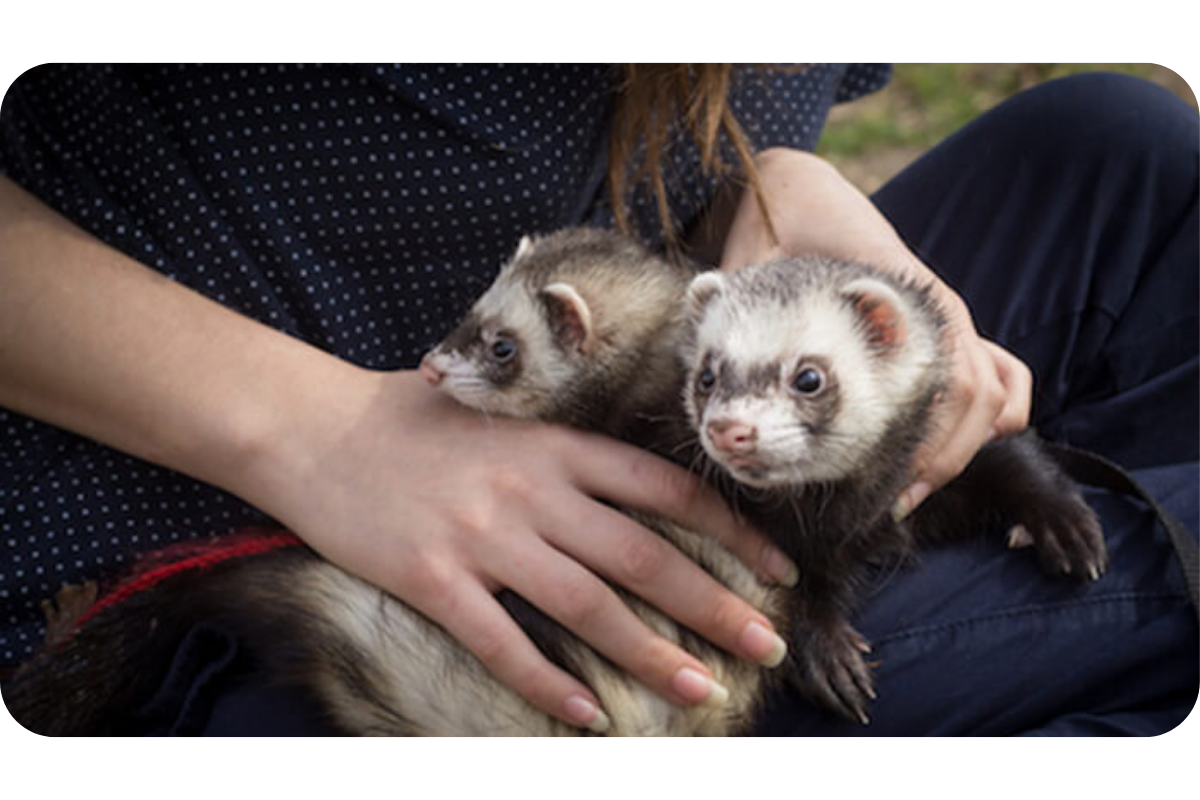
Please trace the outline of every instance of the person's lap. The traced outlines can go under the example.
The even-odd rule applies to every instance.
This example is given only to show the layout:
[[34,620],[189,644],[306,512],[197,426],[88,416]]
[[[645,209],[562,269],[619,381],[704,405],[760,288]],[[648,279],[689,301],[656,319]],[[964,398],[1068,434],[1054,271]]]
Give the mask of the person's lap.
[[[1123,77],[1099,76],[1051,84],[1017,98],[953,137],[882,189],[874,199],[913,248],[967,299],[982,333],[1008,346],[1032,367],[1037,385],[1033,420],[1044,435],[1101,452],[1136,471],[1135,477],[1197,536],[1197,447],[1200,406],[1197,319],[1196,113],[1156,88]],[[879,696],[868,728],[835,719],[783,696],[775,699],[758,730],[764,734],[1158,734],[1180,723],[1195,705],[1197,689],[1197,622],[1166,534],[1146,507],[1131,499],[1089,490],[1086,497],[1103,521],[1113,566],[1097,584],[1084,586],[1040,574],[1030,553],[1006,553],[999,539],[927,552],[915,569],[881,577],[855,623],[873,641]]]
[[[1139,83],[1103,77],[1055,83],[1018,97],[937,147],[873,198],[915,250],[967,298],[982,333],[1005,344],[1031,365],[1037,379],[1034,418],[1042,432],[1104,453],[1137,471],[1134,476],[1197,535],[1197,413],[1195,114]],[[782,692],[771,699],[754,732],[761,735],[930,734],[1158,734],[1178,724],[1194,706],[1197,688],[1197,624],[1170,547],[1150,512],[1131,499],[1088,490],[1087,497],[1103,521],[1113,566],[1101,580],[1089,586],[1041,574],[1030,552],[1006,552],[1000,537],[923,553],[916,566],[879,577],[854,622],[873,642],[879,693],[870,726],[841,721]],[[296,712],[304,701],[231,670],[208,688],[209,712],[176,732],[228,735],[326,732],[314,715]]]

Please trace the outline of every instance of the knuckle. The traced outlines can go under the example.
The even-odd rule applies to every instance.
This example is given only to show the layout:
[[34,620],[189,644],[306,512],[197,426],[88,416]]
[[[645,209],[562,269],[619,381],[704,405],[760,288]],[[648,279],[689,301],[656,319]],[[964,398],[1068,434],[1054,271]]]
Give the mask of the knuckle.
[[945,485],[962,472],[973,454],[964,455],[951,455],[934,462],[926,475],[927,479],[935,489]]
[[632,585],[649,585],[658,579],[665,570],[670,551],[662,541],[648,535],[630,537],[618,549],[618,568]]
[[455,571],[449,558],[435,553],[422,553],[409,560],[401,567],[398,582],[401,587],[414,596],[429,599],[447,598],[453,595],[452,591],[455,580]]
[[486,627],[478,631],[471,644],[471,649],[484,665],[490,670],[498,674],[503,674],[515,685],[519,670],[514,670],[510,657],[512,650],[511,642],[502,630]]
[[557,616],[564,625],[573,630],[585,629],[599,616],[604,606],[605,592],[600,584],[589,581],[572,581],[565,584],[559,594]]
[[658,505],[678,517],[686,513],[690,506],[699,499],[698,484],[692,475],[686,471],[655,460],[639,460],[640,466],[637,476],[652,493]]
[[953,388],[950,393],[953,402],[958,405],[967,406],[971,405],[975,400],[978,394],[978,387],[974,382],[968,381],[959,381]]
[[630,668],[638,677],[649,681],[651,685],[668,685],[672,677],[678,669],[688,663],[688,659],[677,646],[661,636],[651,634],[633,651]]
[[504,469],[494,471],[489,478],[490,485],[494,493],[504,498],[524,500],[530,497],[533,492],[533,482],[530,476],[522,470],[516,469]]
[[453,509],[450,513],[450,523],[456,533],[474,539],[485,535],[492,529],[492,514],[484,505],[475,503],[467,503]]
[[742,603],[732,596],[725,592],[720,592],[711,603],[701,621],[703,627],[701,631],[710,631],[714,634],[719,634],[722,641],[729,639],[740,631],[744,624],[745,610]]
[[1001,407],[1005,404],[1007,397],[1007,392],[1004,385],[997,375],[991,373],[983,382],[980,388],[979,395],[983,401],[990,407]]

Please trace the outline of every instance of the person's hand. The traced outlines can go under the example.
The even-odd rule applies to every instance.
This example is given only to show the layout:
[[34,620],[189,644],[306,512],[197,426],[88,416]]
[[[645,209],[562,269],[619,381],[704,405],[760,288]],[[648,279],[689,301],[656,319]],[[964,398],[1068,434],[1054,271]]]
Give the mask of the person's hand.
[[481,659],[494,674],[543,711],[578,726],[605,725],[594,695],[586,686],[550,663],[533,645],[493,596],[502,588],[511,589],[654,690],[677,703],[690,704],[721,698],[706,665],[649,629],[598,575],[625,587],[732,654],[761,663],[777,663],[784,646],[764,615],[731,593],[662,539],[593,497],[665,516],[716,538],[765,577],[786,578],[790,564],[759,535],[741,524],[714,493],[688,472],[657,457],[614,440],[561,427],[483,416],[430,389],[415,372],[381,373],[358,371],[354,379],[342,382],[337,416],[282,442],[271,473],[252,490],[257,502],[335,563],[396,595],[443,627]]
[[948,319],[946,334],[952,356],[947,385],[934,410],[931,432],[913,456],[913,482],[896,501],[892,514],[899,520],[908,515],[934,491],[943,486],[963,471],[981,447],[990,440],[1019,432],[1028,425],[1032,392],[1032,373],[1022,361],[998,345],[979,336],[963,300],[939,281],[935,293]]
[[716,644],[752,660],[776,660],[783,646],[765,618],[660,539],[592,496],[666,516],[722,540],[735,555],[766,574],[785,577],[788,564],[685,470],[614,440],[548,426],[481,417],[431,390],[416,373],[372,373],[249,319],[143,266],[86,233],[0,175],[0,404],[221,488],[274,516],[329,559],[410,603],[466,644],[505,682],[544,711],[576,725],[602,725],[592,692],[543,658],[492,595],[506,586],[561,622],[644,683],[680,703],[698,702],[715,693],[703,664],[648,630],[595,574],[627,587]]
[[946,315],[945,337],[951,363],[946,391],[935,408],[932,431],[914,456],[912,483],[896,501],[894,513],[899,519],[913,511],[925,498],[959,474],[988,440],[1017,433],[1028,425],[1032,392],[1032,374],[1027,366],[1004,348],[979,336],[965,302],[914,255],[870,201],[823,160],[801,151],[775,149],[762,152],[756,161],[777,239],[771,237],[760,207],[749,189],[730,196],[724,208],[717,207],[712,227],[726,231],[720,247],[720,268],[730,270],[792,254],[815,253],[873,264],[927,284]]

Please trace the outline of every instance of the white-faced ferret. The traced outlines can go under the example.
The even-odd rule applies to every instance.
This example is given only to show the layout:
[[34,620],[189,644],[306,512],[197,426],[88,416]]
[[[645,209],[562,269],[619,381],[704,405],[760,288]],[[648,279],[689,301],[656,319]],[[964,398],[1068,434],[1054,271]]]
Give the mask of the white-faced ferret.
[[688,372],[685,400],[689,420],[708,457],[733,481],[733,502],[799,564],[801,579],[791,598],[790,658],[801,688],[814,702],[866,723],[869,700],[875,695],[865,655],[870,647],[846,620],[871,563],[906,558],[916,545],[964,539],[988,528],[1007,535],[1010,547],[1033,545],[1047,571],[1094,580],[1107,568],[1107,555],[1099,524],[1074,485],[1042,451],[1032,432],[988,443],[958,478],[934,494],[905,521],[893,519],[892,504],[911,480],[912,454],[930,430],[932,412],[947,379],[948,360],[943,343],[944,321],[928,292],[864,266],[820,258],[779,260],[731,274],[703,273],[690,285],[684,351]]
[[[128,712],[145,707],[185,636],[205,622],[234,634],[257,676],[301,689],[316,703],[333,729],[352,734],[417,735],[574,735],[582,732],[536,710],[495,678],[456,640],[408,606],[297,546],[177,575],[107,608],[28,663],[5,688],[5,700],[16,719],[41,734],[123,733],[140,729]],[[465,404],[492,413],[568,423],[634,440],[650,429],[646,415],[664,405],[678,409],[677,315],[691,275],[611,233],[571,230],[525,243],[462,323],[423,363],[426,377]],[[499,597],[544,654],[593,689],[607,715],[609,735],[724,735],[742,731],[751,720],[767,670],[719,650],[634,597],[621,595],[652,629],[700,658],[727,693],[724,701],[682,708],[649,690],[514,593],[504,590]],[[714,541],[642,514],[637,517],[774,620],[781,605],[778,590],[769,589]]]
[[[681,440],[690,437],[680,404],[681,380],[679,353],[683,300],[694,271],[661,259],[638,245],[611,232],[580,228],[522,241],[515,256],[455,330],[422,360],[421,369],[429,382],[467,406],[491,413],[563,424],[606,434],[668,456],[678,455]],[[719,710],[672,708],[563,632],[536,643],[595,691],[618,729],[641,732],[727,734],[745,730],[764,691],[764,670],[722,651],[622,589],[613,589],[654,630],[705,662],[729,696]],[[781,624],[782,590],[761,584],[750,570],[715,541],[648,514],[622,508],[624,512],[664,537],[717,579]],[[510,592],[501,592],[500,599],[525,629],[538,635],[552,627],[544,614]]]

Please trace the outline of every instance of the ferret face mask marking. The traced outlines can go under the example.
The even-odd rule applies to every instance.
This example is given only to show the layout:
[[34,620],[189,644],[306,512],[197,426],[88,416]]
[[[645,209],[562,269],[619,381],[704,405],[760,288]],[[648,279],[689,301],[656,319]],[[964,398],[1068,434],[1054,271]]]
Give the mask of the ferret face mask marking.
[[512,266],[533,251],[532,242],[525,236],[513,258],[459,326],[421,360],[421,371],[428,381],[464,405],[486,412],[521,418],[544,418],[555,400],[556,392],[578,367],[576,356],[586,354],[592,342],[591,314],[586,302],[571,285],[559,282],[546,287],[533,296]]
[[910,348],[905,301],[885,283],[869,277],[831,284],[821,268],[802,275],[803,265],[776,263],[750,268],[728,276],[713,272],[696,277],[689,290],[687,310],[691,332],[685,354],[690,374],[684,397],[689,419],[707,454],[741,483],[760,488],[837,480],[851,473],[882,437],[899,405],[912,394],[907,384],[928,385],[920,370],[932,361]]

